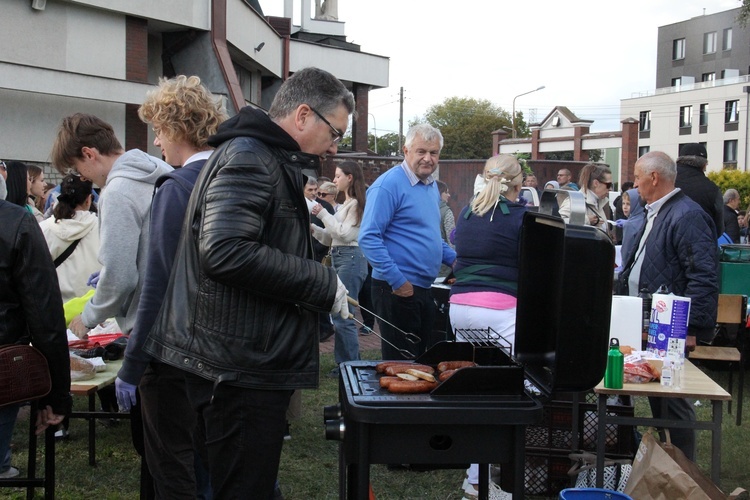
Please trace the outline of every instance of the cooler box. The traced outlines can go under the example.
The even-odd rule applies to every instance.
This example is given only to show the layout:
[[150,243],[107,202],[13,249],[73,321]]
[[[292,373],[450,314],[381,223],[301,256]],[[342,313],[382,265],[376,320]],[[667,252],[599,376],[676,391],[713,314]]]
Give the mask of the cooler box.
[[734,244],[730,245],[722,245],[720,249],[720,260],[719,264],[720,268],[719,276],[720,284],[720,293],[725,294],[729,294],[750,295],[750,245],[745,245]]

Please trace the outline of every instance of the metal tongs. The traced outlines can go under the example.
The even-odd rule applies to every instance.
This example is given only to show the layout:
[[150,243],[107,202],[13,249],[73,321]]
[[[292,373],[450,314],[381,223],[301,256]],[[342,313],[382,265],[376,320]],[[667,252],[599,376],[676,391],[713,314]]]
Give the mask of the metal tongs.
[[[355,307],[358,307],[362,310],[372,315],[379,320],[395,329],[404,335],[407,341],[413,344],[417,344],[421,341],[420,337],[412,333],[406,332],[360,305],[358,301],[348,296],[347,297],[347,302]],[[375,335],[395,349],[405,358],[412,359],[416,357],[415,354],[405,349],[400,348],[388,340],[383,337],[378,333],[368,327],[362,322],[357,319],[354,315],[350,314],[349,318],[368,329]]]

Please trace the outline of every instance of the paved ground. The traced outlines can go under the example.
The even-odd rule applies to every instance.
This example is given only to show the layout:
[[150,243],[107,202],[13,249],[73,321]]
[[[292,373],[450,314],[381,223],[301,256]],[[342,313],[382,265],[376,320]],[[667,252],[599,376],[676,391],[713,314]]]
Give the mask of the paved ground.
[[[371,334],[366,336],[360,335],[359,336],[360,351],[367,350],[373,350],[371,349],[379,350],[381,346],[380,338],[374,334]],[[332,353],[335,345],[334,335],[325,341],[320,343],[320,353]],[[356,314],[357,319],[361,321],[361,316],[358,311]],[[374,330],[379,333],[379,330],[376,322]],[[360,324],[356,324],[359,331]]]

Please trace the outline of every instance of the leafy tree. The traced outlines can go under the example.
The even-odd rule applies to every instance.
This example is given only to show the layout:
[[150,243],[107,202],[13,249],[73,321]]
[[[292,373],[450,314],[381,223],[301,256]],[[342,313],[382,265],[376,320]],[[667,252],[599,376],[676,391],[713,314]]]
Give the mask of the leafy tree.
[[750,0],[740,0],[742,4],[741,9],[736,19],[739,25],[743,28],[747,27],[748,22],[750,19]]
[[740,197],[740,209],[747,208],[750,203],[750,173],[737,170],[732,170],[727,169],[716,172],[711,172],[706,176],[717,185],[723,194],[727,189],[733,188],[738,190]]
[[[398,133],[388,133],[377,137],[377,153],[381,156],[397,156],[403,153],[398,149],[399,142],[398,137]],[[375,136],[372,134],[368,134],[368,146],[370,150],[375,151]],[[403,138],[401,142],[403,146]]]
[[[420,121],[428,123],[440,129],[444,139],[444,146],[440,156],[444,159],[486,159],[492,155],[492,132],[503,127],[510,129],[512,121],[510,113],[484,99],[477,99],[465,97],[449,97],[441,104],[431,106],[422,118],[410,122],[410,126]],[[521,125],[517,122],[517,128]]]

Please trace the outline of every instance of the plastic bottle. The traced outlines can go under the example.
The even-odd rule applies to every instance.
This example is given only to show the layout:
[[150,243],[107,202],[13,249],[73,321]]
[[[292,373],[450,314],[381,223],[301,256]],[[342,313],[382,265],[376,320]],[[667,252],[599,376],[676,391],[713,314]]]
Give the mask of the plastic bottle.
[[622,389],[623,385],[624,363],[624,357],[619,348],[620,346],[618,338],[612,338],[610,342],[604,380],[604,387],[611,389]]

